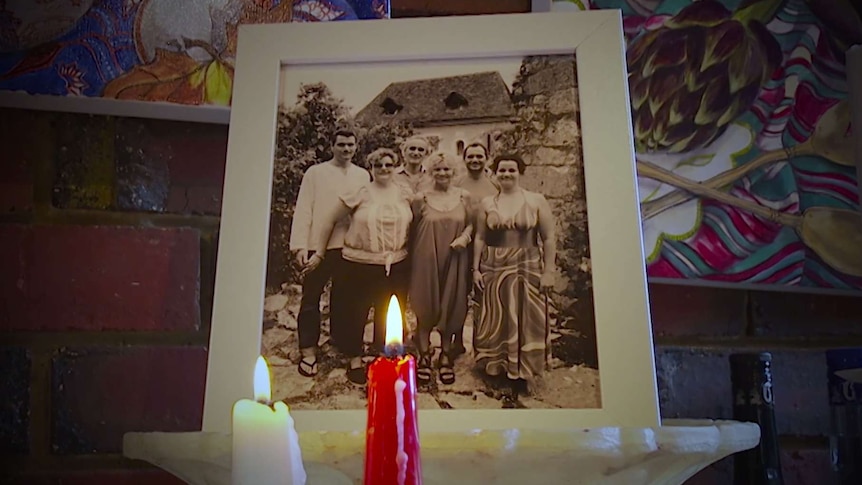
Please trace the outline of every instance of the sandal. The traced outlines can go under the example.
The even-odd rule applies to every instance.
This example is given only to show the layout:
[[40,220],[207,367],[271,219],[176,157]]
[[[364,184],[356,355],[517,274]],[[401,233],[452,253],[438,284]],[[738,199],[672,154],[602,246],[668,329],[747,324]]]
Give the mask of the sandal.
[[417,383],[421,385],[426,385],[430,383],[433,378],[432,373],[432,369],[431,356],[427,354],[421,356],[417,364],[417,368],[416,373]]
[[352,383],[358,385],[365,385],[367,382],[367,378],[366,371],[364,365],[360,365],[359,367],[353,368],[348,368],[346,375],[347,379]]
[[451,358],[449,356],[447,352],[441,352],[438,361],[440,382],[447,385],[455,383],[455,373]]
[[[308,357],[302,357],[298,365],[298,370],[299,374],[305,377],[313,377],[317,375],[319,370],[318,367],[318,361],[317,357],[310,358]],[[305,360],[307,359],[314,359],[312,360]]]

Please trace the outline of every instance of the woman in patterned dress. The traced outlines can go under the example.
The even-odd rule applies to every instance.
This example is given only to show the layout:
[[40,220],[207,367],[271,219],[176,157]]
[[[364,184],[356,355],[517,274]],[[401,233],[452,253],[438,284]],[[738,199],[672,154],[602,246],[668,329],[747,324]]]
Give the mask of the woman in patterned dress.
[[455,381],[453,344],[461,340],[456,338],[463,329],[467,311],[470,288],[468,253],[466,249],[472,239],[473,226],[470,193],[451,184],[456,163],[451,155],[436,153],[430,158],[427,165],[434,183],[431,187],[418,195],[413,204],[414,225],[411,231],[412,244],[411,251],[410,305],[417,319],[416,345],[419,353],[417,368],[417,381],[422,384],[429,383],[433,379],[430,343],[431,331],[436,328],[441,335],[441,350],[437,363],[441,384],[451,384]]
[[[331,336],[334,344],[348,359],[347,379],[358,385],[366,384],[366,372],[362,363],[363,337],[368,311],[374,306],[374,347],[384,349],[386,311],[391,295],[405,293],[409,278],[408,237],[413,217],[411,207],[413,196],[409,190],[396,183],[393,178],[397,156],[392,150],[381,148],[367,155],[366,162],[371,171],[372,181],[351,192],[340,195],[341,204],[324,220],[314,241],[317,246],[315,254],[324,254],[323,242],[328,241],[336,221],[350,215],[350,223],[345,235],[342,252],[343,264],[341,270],[333,277],[339,283],[333,286],[344,290],[330,296],[333,300],[343,298],[345,303],[338,306],[339,311],[331,313]],[[320,263],[320,257],[309,261],[311,269]],[[402,301],[402,320],[404,314]]]
[[475,326],[473,344],[477,366],[486,376],[505,378],[508,385],[516,389],[525,389],[533,386],[543,373],[546,360],[546,295],[554,283],[556,249],[554,216],[544,195],[523,189],[519,182],[527,166],[517,154],[506,154],[496,157],[491,167],[500,185],[500,193],[484,198],[477,213],[473,268],[473,283],[483,291],[481,316]]

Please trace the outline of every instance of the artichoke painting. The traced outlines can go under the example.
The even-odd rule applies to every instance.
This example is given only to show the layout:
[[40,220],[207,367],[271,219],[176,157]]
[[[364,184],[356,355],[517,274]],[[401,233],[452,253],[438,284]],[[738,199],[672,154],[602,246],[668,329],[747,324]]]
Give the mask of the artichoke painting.
[[633,41],[627,50],[627,57],[636,149],[642,153],[658,151],[678,153],[707,146],[724,132],[730,122],[749,109],[763,85],[781,63],[781,48],[764,25],[780,4],[780,0],[764,0],[745,2],[733,13],[716,0],[701,0],[686,6],[657,29],[647,31]]

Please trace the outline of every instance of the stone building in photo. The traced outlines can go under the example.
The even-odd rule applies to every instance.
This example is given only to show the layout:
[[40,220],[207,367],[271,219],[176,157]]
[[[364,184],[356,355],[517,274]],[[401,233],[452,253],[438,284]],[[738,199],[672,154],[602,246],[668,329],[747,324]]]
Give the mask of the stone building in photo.
[[476,141],[482,142],[493,151],[496,135],[511,128],[515,114],[509,89],[499,72],[491,71],[462,75],[391,83],[370,102],[356,114],[357,123],[364,126],[392,123],[409,123],[417,134],[435,138],[438,150],[461,155],[466,145]]

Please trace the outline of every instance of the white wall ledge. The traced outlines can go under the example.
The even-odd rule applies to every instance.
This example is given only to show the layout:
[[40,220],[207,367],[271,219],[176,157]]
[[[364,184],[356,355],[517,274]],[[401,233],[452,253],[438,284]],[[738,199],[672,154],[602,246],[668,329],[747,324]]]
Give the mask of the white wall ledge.
[[230,108],[225,106],[207,105],[187,105],[175,103],[147,101],[121,100],[97,97],[62,96],[52,95],[35,95],[19,91],[0,91],[0,109],[5,108],[27,109],[31,110],[88,114],[138,118],[158,119],[228,125],[230,117]]

